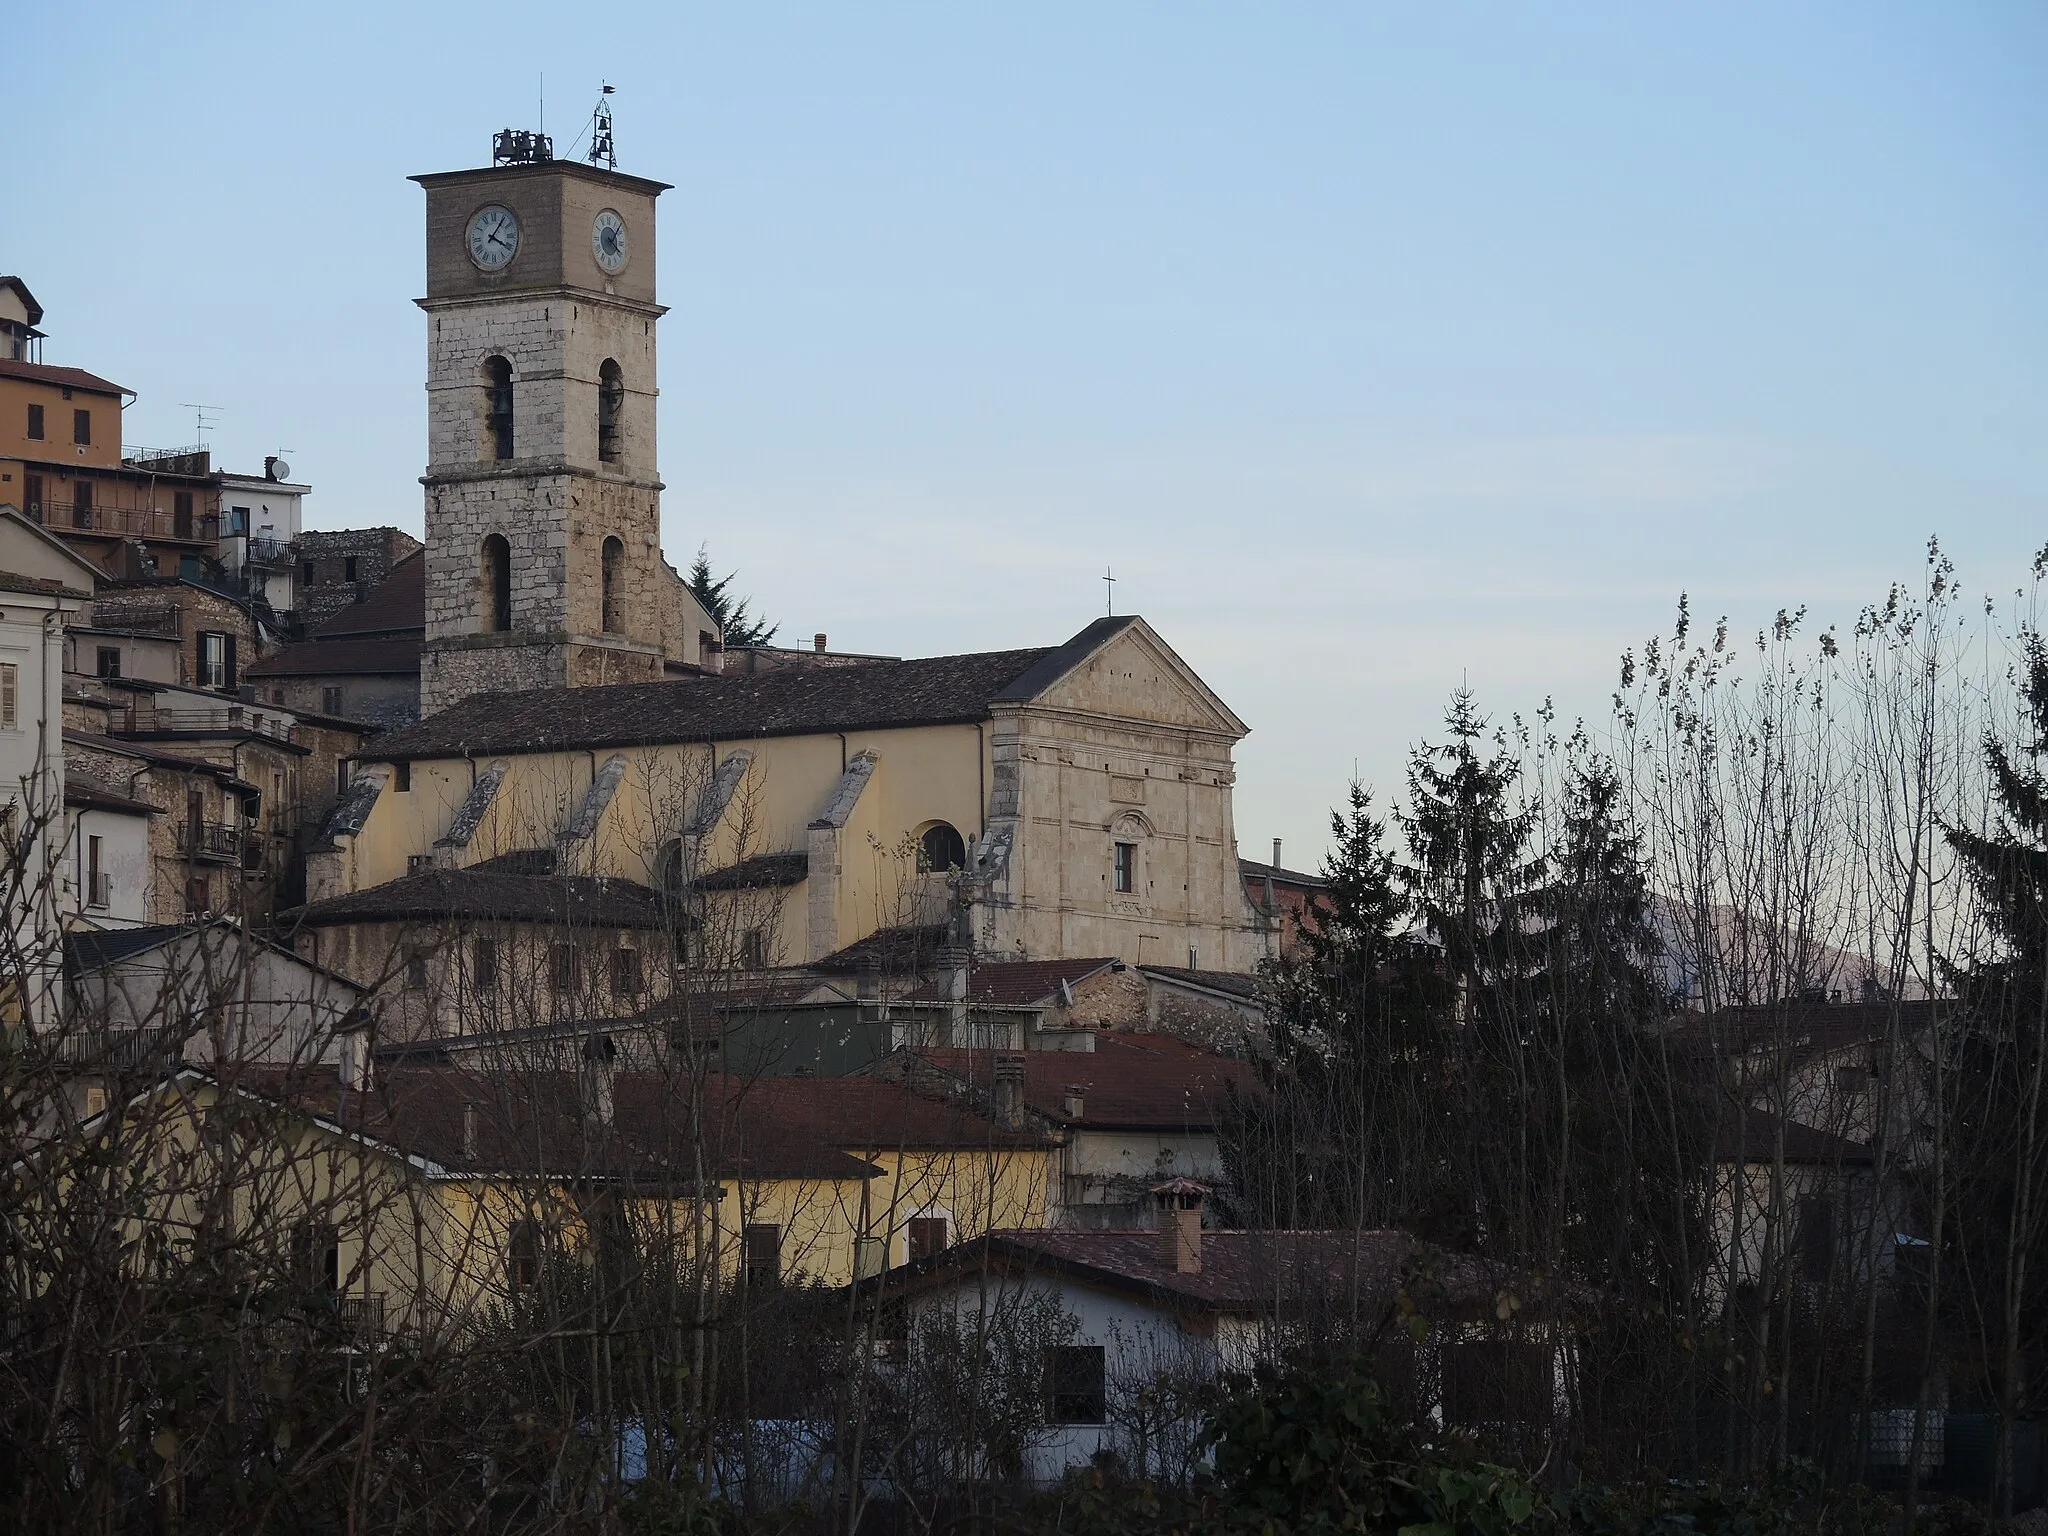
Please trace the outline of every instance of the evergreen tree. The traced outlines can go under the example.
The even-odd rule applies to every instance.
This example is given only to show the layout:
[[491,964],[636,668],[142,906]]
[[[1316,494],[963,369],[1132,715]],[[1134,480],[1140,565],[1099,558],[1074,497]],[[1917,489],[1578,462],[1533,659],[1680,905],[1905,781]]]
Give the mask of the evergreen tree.
[[1332,812],[1333,851],[1321,867],[1326,886],[1312,921],[1301,927],[1301,956],[1268,964],[1264,972],[1272,1050],[1257,1061],[1262,1091],[1237,1105],[1224,1142],[1239,1216],[1255,1224],[1284,1227],[1377,1227],[1409,1224],[1433,1202],[1435,1158],[1426,1150],[1440,1142],[1444,1126],[1415,1080],[1427,1073],[1426,1049],[1439,1032],[1426,1021],[1442,1001],[1432,956],[1402,934],[1408,911],[1385,839],[1385,822],[1373,814],[1369,792],[1354,783],[1346,810]]
[[2008,1433],[2000,1437],[1999,1507],[2010,1510],[2012,1465],[2010,1425],[2048,1394],[2048,800],[2048,644],[2038,632],[2023,635],[2021,692],[2027,737],[2016,748],[1990,738],[1984,748],[1995,798],[1996,823],[1987,831],[1947,828],[1946,837],[1965,865],[1996,943],[1995,953],[1953,968],[1961,1011],[1949,1081],[1954,1190],[1944,1243],[1944,1270],[1976,1282],[1956,1288],[1955,1325],[1979,1341],[1984,1382],[1997,1402]]
[[737,574],[733,571],[722,578],[714,577],[708,554],[708,546],[700,545],[687,580],[690,591],[721,628],[724,645],[728,647],[762,646],[768,644],[779,630],[779,625],[749,615],[749,599],[734,597],[729,589]]

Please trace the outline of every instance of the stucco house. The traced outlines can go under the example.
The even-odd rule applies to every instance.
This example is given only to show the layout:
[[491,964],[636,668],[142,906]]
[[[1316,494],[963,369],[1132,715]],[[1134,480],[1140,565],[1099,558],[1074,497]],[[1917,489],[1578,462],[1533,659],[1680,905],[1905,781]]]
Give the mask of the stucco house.
[[1527,1441],[1537,1453],[1570,1426],[1576,1354],[1570,1324],[1578,1300],[1540,1280],[1474,1259],[1443,1254],[1402,1231],[1204,1231],[1202,1183],[1177,1179],[1156,1187],[1154,1231],[999,1230],[859,1284],[883,1361],[912,1371],[927,1328],[981,1325],[996,1339],[1017,1333],[988,1324],[1004,1311],[1058,1320],[1036,1338],[1045,1390],[1044,1423],[1028,1449],[1022,1474],[1035,1485],[1054,1483],[1070,1470],[1111,1462],[1138,1476],[1184,1477],[1196,1457],[1194,1389],[1315,1340],[1343,1339],[1372,1351],[1380,1379],[1422,1421]]

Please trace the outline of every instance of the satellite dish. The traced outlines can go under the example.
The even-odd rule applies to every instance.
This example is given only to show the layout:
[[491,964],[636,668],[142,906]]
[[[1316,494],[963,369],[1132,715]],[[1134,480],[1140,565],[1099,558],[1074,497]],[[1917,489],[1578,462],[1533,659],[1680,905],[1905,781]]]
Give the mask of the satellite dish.
[[288,480],[290,473],[290,466],[283,458],[272,457],[267,462],[267,469],[270,480],[282,482]]

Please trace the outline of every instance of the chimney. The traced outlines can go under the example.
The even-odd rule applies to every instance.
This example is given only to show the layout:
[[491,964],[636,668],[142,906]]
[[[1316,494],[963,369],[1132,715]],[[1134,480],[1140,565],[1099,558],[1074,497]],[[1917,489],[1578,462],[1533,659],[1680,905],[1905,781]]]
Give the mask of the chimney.
[[994,1110],[997,1121],[1007,1129],[1021,1129],[1024,1123],[1024,1094],[1025,1060],[1020,1054],[1001,1053],[994,1058]]
[[462,1128],[462,1156],[466,1163],[474,1163],[478,1157],[478,1107],[473,1101],[463,1105]]
[[828,638],[826,632],[819,632],[814,635],[814,651],[821,654],[826,652]]
[[1178,1178],[1152,1188],[1158,1215],[1159,1259],[1165,1268],[1179,1274],[1200,1274],[1202,1265],[1202,1216],[1205,1197],[1210,1191],[1209,1187],[1187,1178]]
[[1085,1085],[1071,1084],[1065,1086],[1062,1102],[1063,1112],[1067,1119],[1077,1121],[1083,1118],[1085,1105]]
[[945,945],[937,953],[939,989],[947,1004],[947,1044],[956,1047],[970,1046],[967,1002],[972,951],[961,945]]
[[1276,873],[1282,866],[1282,839],[1275,837],[1272,843],[1272,865]]
[[610,1035],[595,1035],[586,1040],[583,1049],[582,1108],[586,1124],[595,1129],[609,1128],[613,1123],[615,1111],[614,1079],[617,1047]]

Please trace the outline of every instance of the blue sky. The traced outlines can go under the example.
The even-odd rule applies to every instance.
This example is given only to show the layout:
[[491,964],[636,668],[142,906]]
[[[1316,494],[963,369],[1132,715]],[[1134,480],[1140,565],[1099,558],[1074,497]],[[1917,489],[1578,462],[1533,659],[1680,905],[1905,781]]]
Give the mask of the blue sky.
[[8,154],[0,159],[0,269],[22,273],[48,310],[46,360],[94,368],[137,390],[127,441],[191,441],[190,400],[220,406],[215,449],[242,466],[280,448],[315,486],[315,525],[419,524],[424,443],[421,195],[406,175],[480,163],[495,127],[533,125],[544,71],[548,125],[566,147],[606,78],[615,84],[620,167],[676,184],[662,201],[661,455],[668,554],[683,565],[703,540],[794,641],[824,629],[836,647],[912,655],[1058,641],[1102,610],[1107,565],[1121,611],[1142,611],[1255,729],[1240,749],[1239,839],[1307,861],[1352,770],[1387,788],[1462,678],[1497,715],[1555,699],[1598,720],[1620,650],[1667,621],[1679,593],[1745,627],[1798,602],[1836,619],[1918,571],[1925,538],[1939,533],[1971,584],[2009,589],[2048,534],[2048,9],[2008,6],[709,6],[43,6],[9,18]]

